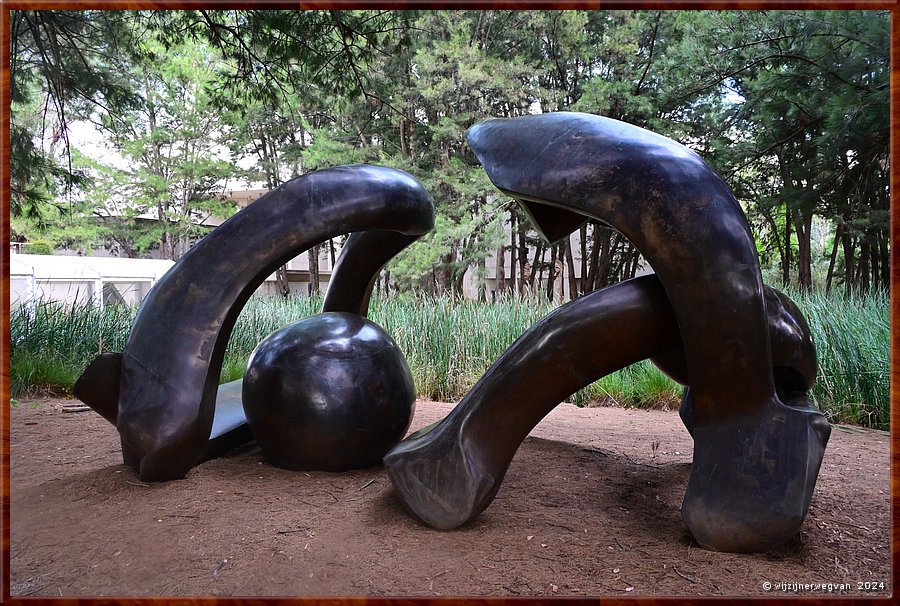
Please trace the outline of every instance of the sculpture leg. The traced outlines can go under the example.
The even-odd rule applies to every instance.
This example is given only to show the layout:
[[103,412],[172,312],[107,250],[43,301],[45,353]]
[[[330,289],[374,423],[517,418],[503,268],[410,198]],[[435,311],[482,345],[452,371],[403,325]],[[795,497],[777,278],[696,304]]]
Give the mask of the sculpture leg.
[[[807,393],[813,386],[816,374],[816,354],[810,331],[803,315],[791,299],[772,287],[764,286],[764,293],[772,352],[773,375],[778,401],[771,408],[748,418],[744,428],[734,424],[710,424],[697,428],[694,413],[694,400],[690,386],[686,388],[680,409],[681,419],[695,440],[694,464],[681,514],[701,546],[724,551],[761,551],[773,548],[798,532],[806,515],[831,429],[824,417],[808,400]],[[758,508],[739,518],[726,514],[744,505],[738,500],[748,493],[763,503],[781,502],[776,516],[767,508]],[[670,374],[678,374],[683,365],[670,357],[662,364]],[[721,490],[726,481],[743,486],[738,492]],[[737,443],[738,450],[751,455],[739,458],[733,455]],[[785,461],[795,466],[789,473],[785,471]]]
[[341,248],[341,255],[335,265],[323,305],[323,312],[350,312],[366,317],[368,312],[370,298],[375,281],[382,267],[396,255],[420,237],[416,235],[407,235],[399,232],[373,230],[351,234]]
[[[807,395],[814,385],[817,371],[816,351],[811,332],[804,316],[795,303],[785,294],[770,286],[764,285],[763,290],[771,349],[773,372],[776,394],[781,402],[799,408],[811,408]],[[683,351],[679,347],[652,358],[655,365],[674,380],[686,386],[690,383]],[[693,400],[689,387],[685,391],[680,409],[680,416],[689,433],[693,436],[694,424]]]
[[406,508],[418,519],[437,529],[454,528],[474,518],[489,505],[496,493],[514,453],[532,428],[564,398],[608,373],[667,349],[678,343],[678,331],[671,308],[658,280],[650,276],[624,282],[584,296],[555,310],[525,333],[498,359],[446,419],[412,435],[384,456],[385,467]]
[[[810,407],[803,408],[774,403],[771,408],[751,417],[731,419],[729,423],[696,424],[694,428],[694,461],[682,508],[683,519],[699,545],[713,550],[735,552],[758,552],[775,548],[798,533],[807,511],[831,428],[821,413]],[[750,495],[758,507],[747,507],[746,496]],[[744,512],[742,516],[732,515],[736,511]],[[723,486],[733,487],[724,491]]]
[[[815,348],[808,325],[801,311],[791,299],[776,289],[764,285],[763,290],[771,348],[774,382],[778,402],[765,409],[732,422],[708,424],[697,433],[693,390],[686,386],[679,413],[684,425],[695,439],[694,465],[682,510],[684,519],[698,543],[708,548],[726,551],[761,551],[773,548],[798,532],[808,509],[818,472],[830,434],[830,426],[818,410],[810,404],[807,394],[814,384],[817,369]],[[685,384],[690,383],[683,351],[673,350],[653,358],[654,363],[675,380]],[[775,512],[768,506],[746,508],[746,494],[753,494],[754,502],[768,505],[780,503]],[[726,482],[739,487],[736,491],[722,489]],[[732,511],[746,510],[743,516],[733,516]]]

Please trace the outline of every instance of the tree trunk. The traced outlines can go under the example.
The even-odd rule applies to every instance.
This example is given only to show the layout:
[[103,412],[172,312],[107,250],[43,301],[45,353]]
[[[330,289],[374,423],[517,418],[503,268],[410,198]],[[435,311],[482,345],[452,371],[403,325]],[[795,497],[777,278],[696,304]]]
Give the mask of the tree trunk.
[[629,244],[629,248],[631,252],[631,266],[627,275],[627,279],[631,279],[635,277],[636,273],[639,268],[640,258],[640,252],[633,244]]
[[466,245],[466,240],[465,240],[454,242],[451,248],[451,263],[448,267],[448,273],[450,277],[450,284],[452,295],[456,298],[461,298],[464,294],[464,288],[465,268],[460,272],[452,265],[459,260],[461,255],[460,250],[464,250]]
[[550,302],[554,302],[554,295],[556,275],[556,269],[557,253],[558,245],[551,245],[550,248],[551,254],[548,274],[548,278],[546,290],[547,298]]
[[452,264],[455,258],[455,251],[456,243],[452,244],[449,252],[441,257],[441,262],[439,290],[440,294],[452,292],[453,286],[453,281]]
[[826,293],[830,293],[832,287],[834,268],[835,268],[836,260],[842,232],[844,226],[843,222],[840,222],[836,229],[833,242],[833,247],[830,256],[828,269],[827,271],[825,289]]
[[[611,253],[609,257],[609,267],[606,273],[606,277],[603,285],[604,287],[615,283],[621,281],[624,273],[624,269],[627,264],[628,259],[627,254],[627,245],[623,244],[618,234],[615,235],[614,245],[611,249]],[[617,256],[616,253],[619,249],[621,244],[621,250]]]
[[784,253],[782,259],[782,285],[787,287],[790,283],[790,272],[792,252],[791,233],[791,215],[789,207],[785,204],[785,232]]
[[537,289],[535,281],[536,277],[539,279],[542,274],[538,275],[538,268],[543,260],[544,252],[544,245],[542,241],[537,244],[529,278],[528,284],[535,293]]
[[859,261],[857,269],[857,276],[855,280],[856,285],[860,292],[867,292],[870,279],[870,274],[869,261],[870,255],[869,250],[870,246],[867,242],[863,242],[860,247]]
[[871,288],[877,287],[880,275],[880,269],[878,253],[877,239],[877,235],[875,235],[876,241],[870,245],[870,273],[871,279],[869,284]]
[[567,236],[564,243],[564,249],[567,266],[569,291],[569,299],[575,299],[578,295],[578,287],[575,275],[575,268],[572,248],[571,243],[571,236]]
[[[477,268],[476,272],[477,280],[478,300],[483,303],[486,302],[486,282],[485,278],[486,274],[486,258],[483,256],[479,256],[476,264]],[[502,258],[502,246],[500,252]]]
[[319,294],[320,290],[319,259],[319,251],[320,245],[315,245],[307,251],[309,264],[309,278],[310,282],[309,293],[310,296],[315,296]]
[[596,289],[597,277],[601,247],[601,238],[600,227],[598,223],[592,221],[592,238],[590,256],[590,262],[587,277],[581,290],[585,293],[591,292]]
[[455,276],[452,285],[452,293],[454,297],[458,299],[464,297],[464,282],[465,272],[463,272],[459,275]]
[[170,234],[168,228],[168,220],[165,214],[165,210],[162,202],[157,202],[157,219],[164,228],[160,236],[159,246],[161,259],[172,259],[170,247]]
[[495,286],[496,292],[501,293],[506,290],[505,267],[505,246],[502,245],[497,248],[496,255],[495,280],[496,288]]
[[610,273],[612,266],[619,244],[619,236],[617,232],[613,235],[610,230],[602,230],[605,232],[601,238],[601,252],[596,275],[596,280],[594,284],[594,290],[607,286],[610,282]]
[[883,229],[878,238],[878,247],[880,258],[881,275],[880,273],[879,287],[887,291],[890,289],[891,277],[889,242],[890,235]]
[[795,221],[794,228],[798,241],[798,255],[797,259],[798,273],[798,284],[802,292],[808,292],[812,286],[811,263],[811,235],[812,213],[804,213],[799,210],[793,215]]
[[853,281],[855,270],[855,246],[848,230],[841,234],[842,245],[844,256],[844,270],[845,292],[849,295],[853,287]]
[[287,298],[291,293],[286,271],[287,267],[285,264],[276,269],[275,274],[277,291],[282,297]]
[[136,258],[137,254],[135,250],[130,246],[126,238],[114,235],[111,235],[111,237],[119,246],[125,253],[128,258]]
[[768,224],[774,235],[774,240],[778,255],[778,265],[782,270],[785,266],[785,249],[783,245],[780,233],[780,228],[778,227],[776,219],[774,215],[766,210],[762,209],[760,212]]
[[515,213],[511,210],[510,225],[510,250],[511,254],[510,265],[510,280],[509,278],[510,290],[513,292],[517,292],[516,276],[517,268],[517,252],[518,254],[516,239],[516,218]]
[[580,264],[580,270],[578,295],[586,294],[587,258],[587,222],[584,222],[579,229],[580,241],[580,251],[581,255]]
[[[528,250],[525,231],[528,227],[523,227],[521,220],[517,220],[518,245],[519,255],[518,253],[519,263],[519,294],[525,294],[526,286],[526,271]],[[534,274],[534,267],[532,267],[532,279]]]
[[409,150],[407,142],[406,133],[406,122],[405,118],[401,115],[399,119],[399,130],[400,140],[401,154],[405,157],[409,157]]

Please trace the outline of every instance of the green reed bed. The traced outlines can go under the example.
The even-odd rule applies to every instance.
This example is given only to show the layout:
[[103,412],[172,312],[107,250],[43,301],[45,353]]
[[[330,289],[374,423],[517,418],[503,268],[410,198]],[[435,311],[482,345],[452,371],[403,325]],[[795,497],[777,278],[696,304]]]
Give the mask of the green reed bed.
[[31,391],[45,389],[67,393],[90,360],[99,353],[106,351],[121,351],[127,339],[136,310],[130,307],[110,306],[101,311],[89,304],[64,305],[54,301],[38,301],[33,307],[19,306],[10,311],[10,391],[13,396],[21,396]]
[[816,344],[819,369],[813,392],[814,400],[831,420],[884,429],[889,427],[889,397],[890,307],[887,293],[879,291],[860,295],[812,293],[802,296],[794,292],[789,293],[806,315]]
[[457,401],[465,395],[478,379],[512,342],[552,308],[545,302],[527,302],[509,297],[500,297],[495,303],[489,304],[446,297],[411,297],[404,300],[382,300],[373,305],[371,317],[391,334],[406,354],[420,394],[427,398],[445,401]]
[[[522,333],[555,308],[545,300],[505,295],[490,304],[452,298],[404,295],[372,299],[369,317],[388,331],[406,355],[421,397],[453,402],[461,399],[478,379]],[[850,297],[819,294],[804,296],[791,293],[807,316],[819,351],[819,377],[812,397],[832,421],[886,428],[889,422],[889,307],[886,293]],[[22,306],[11,311],[11,391],[16,398],[36,389],[48,388],[66,392],[96,353],[122,350],[137,309],[110,305],[101,310],[87,305],[66,306],[51,302],[41,302],[30,313]],[[227,348],[220,380],[224,382],[241,378],[250,352],[263,337],[295,320],[320,312],[322,298],[294,297],[285,298],[252,297],[238,318]],[[580,405],[595,402],[633,407],[677,407],[682,389],[646,360],[609,375],[573,395],[569,400]]]

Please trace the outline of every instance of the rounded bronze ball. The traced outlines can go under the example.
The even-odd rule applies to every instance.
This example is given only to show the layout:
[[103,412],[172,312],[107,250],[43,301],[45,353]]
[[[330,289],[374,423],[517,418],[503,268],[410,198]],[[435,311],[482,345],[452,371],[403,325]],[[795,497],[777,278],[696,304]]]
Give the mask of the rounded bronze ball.
[[414,411],[415,387],[411,372],[403,354],[391,337],[378,325],[359,315],[340,312],[328,312],[296,321],[272,333],[259,343],[251,355],[244,375],[242,399],[247,421],[266,459],[275,466],[295,470],[340,471],[367,467],[380,463],[385,453],[402,439],[410,425]]

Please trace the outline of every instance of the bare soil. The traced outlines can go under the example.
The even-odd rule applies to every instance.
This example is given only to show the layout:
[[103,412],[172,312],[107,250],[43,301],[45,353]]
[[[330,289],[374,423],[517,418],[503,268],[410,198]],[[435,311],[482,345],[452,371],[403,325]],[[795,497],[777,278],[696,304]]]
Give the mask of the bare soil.
[[[891,594],[889,433],[835,426],[807,519],[799,536],[775,552],[749,555],[714,553],[699,548],[685,529],[679,511],[691,465],[692,441],[674,412],[558,406],[520,447],[495,502],[474,522],[450,533],[431,530],[408,517],[395,497],[385,471],[379,467],[339,474],[290,472],[267,465],[254,444],[194,468],[185,480],[145,485],[121,461],[118,433],[94,412],[63,413],[61,399],[41,399],[13,404],[10,411],[11,467],[10,589],[12,595],[194,595],[584,596],[589,595],[866,596]],[[418,402],[413,429],[443,417],[452,407],[448,403]]]

